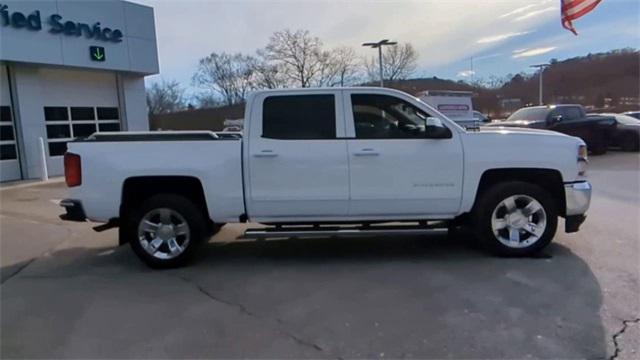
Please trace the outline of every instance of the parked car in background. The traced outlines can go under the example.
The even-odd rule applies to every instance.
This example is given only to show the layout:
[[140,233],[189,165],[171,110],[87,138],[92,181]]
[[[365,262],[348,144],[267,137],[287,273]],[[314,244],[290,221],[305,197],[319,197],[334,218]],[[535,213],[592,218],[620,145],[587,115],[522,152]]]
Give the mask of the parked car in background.
[[640,151],[640,120],[628,115],[611,113],[602,113],[600,114],[589,114],[588,117],[610,117],[616,122],[616,126],[609,140],[609,145],[613,147],[618,147],[625,151]]
[[640,111],[630,111],[622,114],[623,115],[631,116],[632,117],[638,119],[640,119]]
[[491,117],[480,112],[481,111],[474,110],[473,113],[474,120],[475,120],[478,122],[483,124],[488,123],[492,121]]
[[587,116],[585,109],[581,105],[567,104],[560,105],[554,105],[527,107],[520,109],[515,112],[504,121],[487,124],[487,126],[514,127],[545,129],[551,130],[582,138],[587,144],[589,150],[594,154],[605,154],[616,128],[616,121],[612,117],[596,115]]

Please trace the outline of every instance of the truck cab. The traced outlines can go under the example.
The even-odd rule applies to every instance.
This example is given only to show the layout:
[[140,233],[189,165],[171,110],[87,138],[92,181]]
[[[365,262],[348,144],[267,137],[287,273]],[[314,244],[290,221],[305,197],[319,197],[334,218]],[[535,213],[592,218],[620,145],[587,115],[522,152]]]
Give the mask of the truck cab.
[[[252,218],[260,222],[276,222],[280,219],[294,218],[307,221],[391,219],[418,218],[427,215],[448,217],[457,212],[462,188],[463,155],[459,127],[454,124],[448,125],[420,108],[416,99],[401,93],[391,95],[387,90],[355,89],[342,90],[268,91],[257,93],[248,100],[253,106],[247,117],[244,170],[249,180],[245,185],[246,202]],[[442,164],[448,164],[437,172],[432,170]]]

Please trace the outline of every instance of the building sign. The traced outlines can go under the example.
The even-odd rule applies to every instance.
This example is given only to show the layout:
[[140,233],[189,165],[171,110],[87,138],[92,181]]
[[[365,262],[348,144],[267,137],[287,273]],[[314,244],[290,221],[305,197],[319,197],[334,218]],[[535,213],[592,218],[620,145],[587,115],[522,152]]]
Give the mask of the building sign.
[[[60,34],[79,37],[82,36],[91,39],[117,43],[122,41],[123,34],[121,30],[101,26],[100,22],[97,22],[92,25],[80,22],[76,22],[64,19],[60,14],[53,14],[47,17],[47,21],[49,26],[49,32],[53,34]],[[10,27],[18,29],[22,28],[33,31],[41,31],[43,27],[40,11],[36,10],[27,15],[20,12],[11,12],[7,5],[0,4],[0,22],[2,27]]]
[[96,46],[90,46],[90,54],[91,60],[100,62],[104,62],[106,60],[106,56],[105,52],[104,47]]

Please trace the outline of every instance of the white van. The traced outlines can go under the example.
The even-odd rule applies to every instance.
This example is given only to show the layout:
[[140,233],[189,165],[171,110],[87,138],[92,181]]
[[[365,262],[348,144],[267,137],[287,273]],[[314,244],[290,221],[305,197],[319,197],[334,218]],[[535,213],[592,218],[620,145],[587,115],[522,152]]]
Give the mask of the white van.
[[422,101],[432,106],[452,120],[464,127],[475,127],[479,126],[479,121],[474,115],[473,111],[472,100],[473,93],[469,91],[428,90],[417,93],[417,97]]

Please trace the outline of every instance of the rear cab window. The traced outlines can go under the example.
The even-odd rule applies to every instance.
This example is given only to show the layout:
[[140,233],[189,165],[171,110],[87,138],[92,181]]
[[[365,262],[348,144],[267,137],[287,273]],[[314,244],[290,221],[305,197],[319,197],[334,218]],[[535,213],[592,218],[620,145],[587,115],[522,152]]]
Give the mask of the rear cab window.
[[583,113],[580,107],[574,106],[567,106],[561,108],[561,115],[563,116],[563,120],[572,121],[581,119],[583,117]]
[[267,97],[263,103],[262,128],[262,138],[290,140],[298,139],[302,140],[323,139],[336,139],[336,115],[335,94],[311,94],[309,95],[276,95]]

